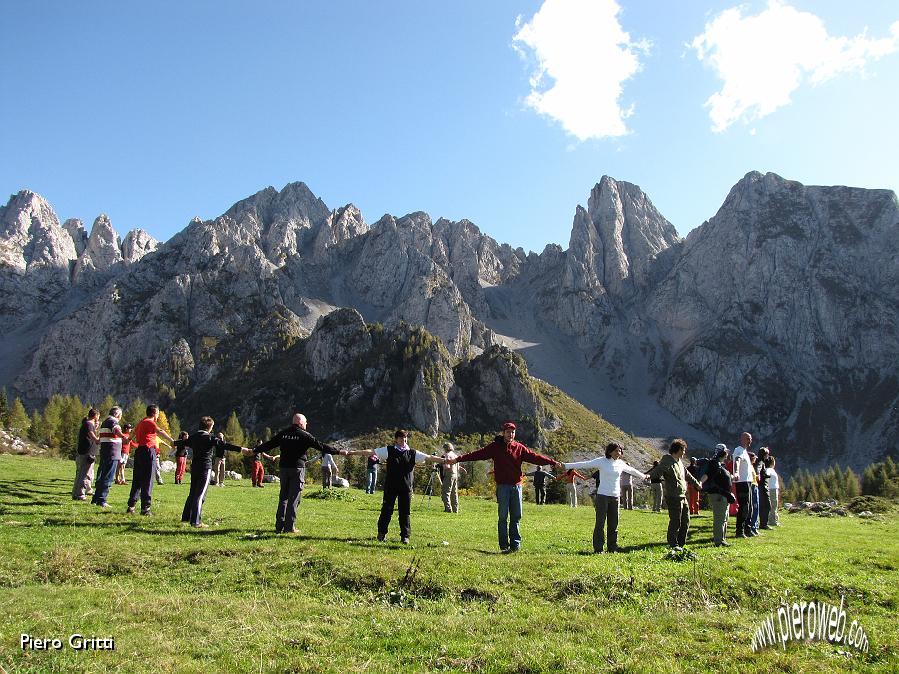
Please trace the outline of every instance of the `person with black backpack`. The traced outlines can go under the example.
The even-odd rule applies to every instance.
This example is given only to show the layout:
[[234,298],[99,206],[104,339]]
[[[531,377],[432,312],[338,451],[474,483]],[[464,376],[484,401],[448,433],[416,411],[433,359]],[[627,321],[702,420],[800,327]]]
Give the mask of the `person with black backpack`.
[[727,447],[723,444],[717,444],[715,457],[708,462],[704,472],[699,479],[702,484],[702,489],[706,494],[713,513],[713,536],[714,544],[718,547],[727,547],[731,545],[725,540],[730,506],[736,499],[731,488],[734,477],[726,468],[724,464],[729,454]]
[[94,466],[99,450],[100,439],[97,433],[96,423],[99,416],[98,410],[91,408],[86,417],[82,420],[78,435],[76,454],[76,474],[73,486],[72,496],[73,500],[86,501],[86,495],[93,495],[91,485],[94,474]]

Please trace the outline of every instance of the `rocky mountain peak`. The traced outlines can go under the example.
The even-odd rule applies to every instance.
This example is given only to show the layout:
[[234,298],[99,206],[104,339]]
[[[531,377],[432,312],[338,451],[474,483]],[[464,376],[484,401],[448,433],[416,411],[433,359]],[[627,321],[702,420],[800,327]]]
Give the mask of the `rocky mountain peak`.
[[69,261],[76,257],[75,245],[70,234],[60,226],[59,221],[52,207],[43,197],[29,190],[23,190],[12,196],[6,206],[0,208],[0,264],[7,265],[21,273],[34,269],[49,268],[56,268],[68,270]]
[[595,292],[605,290],[614,297],[645,285],[648,267],[658,253],[681,241],[674,226],[662,216],[642,190],[636,185],[603,176],[590,192],[587,210],[579,206],[576,211],[571,234],[565,280],[570,288]]
[[225,215],[250,237],[258,241],[266,256],[277,266],[281,266],[286,259],[299,253],[309,240],[314,238],[319,228],[325,224],[330,212],[322,200],[314,195],[304,182],[294,182],[287,185],[279,192],[273,188],[269,187],[235,204]]
[[138,261],[145,255],[155,250],[159,244],[149,233],[140,228],[129,231],[122,242],[121,251],[123,260],[128,264],[132,264]]
[[76,218],[70,218],[63,223],[63,227],[72,237],[77,255],[81,255],[87,246],[89,236],[81,220]]
[[119,237],[107,215],[101,213],[93,223],[87,245],[82,253],[78,258],[73,271],[73,280],[77,281],[87,272],[104,272],[110,269],[116,264],[122,261],[121,244]]

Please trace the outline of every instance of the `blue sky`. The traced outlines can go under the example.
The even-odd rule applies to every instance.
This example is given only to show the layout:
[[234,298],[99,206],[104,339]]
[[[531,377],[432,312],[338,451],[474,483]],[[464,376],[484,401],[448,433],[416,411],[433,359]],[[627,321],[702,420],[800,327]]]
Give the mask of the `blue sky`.
[[567,247],[574,210],[604,173],[640,185],[683,236],[715,213],[733,184],[750,170],[773,171],[804,183],[899,189],[899,138],[895,123],[899,89],[899,2],[814,0],[727,2],[592,1],[316,2],[7,2],[3,4],[0,74],[5,82],[0,127],[4,158],[0,166],[0,189],[10,194],[26,187],[47,197],[61,219],[79,216],[88,226],[100,212],[108,213],[119,233],[141,226],[163,241],[185,226],[191,217],[212,218],[259,189],[302,179],[331,208],[354,202],[372,224],[386,212],[399,215],[418,210],[453,219],[468,218],[499,241],[538,251],[551,242]]

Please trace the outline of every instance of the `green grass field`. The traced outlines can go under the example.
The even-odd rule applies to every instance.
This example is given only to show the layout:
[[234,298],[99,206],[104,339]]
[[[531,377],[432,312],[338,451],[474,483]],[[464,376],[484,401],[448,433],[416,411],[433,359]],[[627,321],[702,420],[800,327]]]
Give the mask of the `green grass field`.
[[[512,556],[497,553],[495,502],[464,497],[459,515],[444,514],[439,500],[414,497],[412,546],[400,546],[396,524],[384,544],[374,537],[381,497],[353,489],[340,499],[304,498],[298,516],[299,536],[274,536],[273,525],[278,486],[252,490],[247,480],[210,489],[203,515],[210,528],[196,531],[179,523],[188,485],[155,487],[153,518],[124,514],[128,487],[112,486],[109,512],[70,498],[74,464],[63,460],[0,455],[0,666],[7,672],[424,672],[428,671],[525,672],[645,671],[650,672],[899,672],[899,520],[895,514],[872,520],[784,515],[782,527],[724,550],[711,547],[710,514],[694,518],[690,542],[696,561],[677,562],[664,559],[666,515],[637,511],[622,512],[621,542],[626,554],[591,556],[592,508],[525,504],[522,551]],[[752,633],[781,601],[820,600],[837,603],[843,595],[848,619],[862,624],[871,645],[867,655],[824,642],[797,643],[752,653]],[[75,651],[65,644],[71,634],[115,638],[114,651]],[[63,640],[62,651],[21,651],[20,634]]]

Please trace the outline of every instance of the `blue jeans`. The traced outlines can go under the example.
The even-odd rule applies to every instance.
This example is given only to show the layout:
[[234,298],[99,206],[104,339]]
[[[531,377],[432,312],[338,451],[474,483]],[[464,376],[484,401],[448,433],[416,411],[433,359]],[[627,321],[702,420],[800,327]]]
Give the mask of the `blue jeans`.
[[366,490],[366,493],[373,494],[376,488],[377,476],[377,469],[368,469],[368,478]]
[[519,528],[519,524],[522,514],[522,489],[520,485],[514,485],[498,484],[496,492],[498,507],[498,533],[499,545],[501,549],[510,548],[516,550],[520,547],[521,539]]
[[113,461],[110,455],[101,453],[100,461],[100,465],[95,482],[95,490],[91,503],[98,505],[102,505],[106,503],[110,487],[114,479],[116,469],[118,464],[118,460]]
[[759,523],[759,489],[757,485],[753,484],[751,487],[751,506],[752,512],[750,518],[750,527],[752,531],[757,532]]

